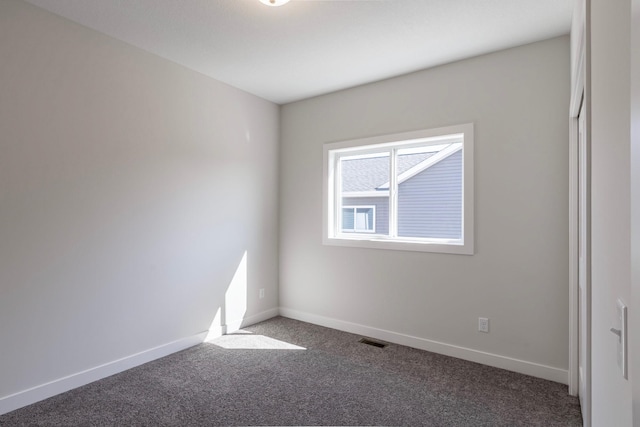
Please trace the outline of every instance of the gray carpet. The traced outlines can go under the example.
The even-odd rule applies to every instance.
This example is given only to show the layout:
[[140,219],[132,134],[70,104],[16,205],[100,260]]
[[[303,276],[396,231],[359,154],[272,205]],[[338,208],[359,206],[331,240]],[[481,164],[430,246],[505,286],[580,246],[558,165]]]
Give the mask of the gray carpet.
[[0,426],[119,426],[312,425],[459,426],[582,426],[578,400],[568,395],[564,385],[402,346],[392,345],[382,349],[359,343],[361,337],[289,319],[278,317],[204,344],[200,345],[1,416]]

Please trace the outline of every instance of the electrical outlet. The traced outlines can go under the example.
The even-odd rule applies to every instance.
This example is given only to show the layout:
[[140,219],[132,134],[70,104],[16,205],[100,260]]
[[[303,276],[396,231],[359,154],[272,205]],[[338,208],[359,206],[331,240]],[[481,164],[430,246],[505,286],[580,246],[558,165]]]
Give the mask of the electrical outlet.
[[480,317],[478,320],[478,331],[486,333],[490,332],[489,331],[489,319]]
[[265,290],[264,288],[260,288],[259,291],[259,298],[262,299],[264,298],[265,294]]

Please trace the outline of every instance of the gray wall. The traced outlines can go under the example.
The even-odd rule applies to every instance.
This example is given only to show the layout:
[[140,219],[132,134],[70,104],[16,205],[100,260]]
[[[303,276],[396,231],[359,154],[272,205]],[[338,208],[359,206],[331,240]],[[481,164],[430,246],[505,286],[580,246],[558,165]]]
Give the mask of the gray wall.
[[[568,364],[568,159],[569,37],[561,37],[282,106],[281,126],[281,223],[286,225],[280,231],[280,301],[282,310],[302,317],[347,323],[473,350],[529,362],[535,370],[541,365],[566,371]],[[322,246],[323,143],[471,122],[475,123],[476,253],[472,256]],[[491,331],[488,335],[477,332],[478,316],[491,318]]]
[[[277,106],[17,0],[1,0],[0,11],[0,399],[5,396],[208,330],[219,309],[227,322],[277,309],[277,178],[278,110]],[[246,297],[236,308],[225,304],[225,293],[246,251],[246,261]],[[258,288],[266,288],[265,299],[258,299]]]

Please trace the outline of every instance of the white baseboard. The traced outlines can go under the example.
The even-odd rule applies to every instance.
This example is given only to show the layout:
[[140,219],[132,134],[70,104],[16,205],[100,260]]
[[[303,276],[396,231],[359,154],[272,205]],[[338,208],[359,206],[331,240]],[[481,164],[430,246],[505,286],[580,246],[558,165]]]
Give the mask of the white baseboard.
[[[450,356],[553,381],[568,385],[568,371],[543,365],[430,340],[326,317],[280,307],[280,309],[271,309],[228,324],[215,331],[214,335],[230,333],[239,329],[274,317],[278,315],[343,331]],[[56,395],[132,368],[193,346],[202,343],[209,332],[205,331],[198,334],[166,344],[111,362],[0,398],[0,415],[1,415]]]
[[279,310],[275,308],[242,319],[217,328],[214,330],[206,331],[126,357],[80,372],[0,398],[0,415],[7,413],[56,395],[132,368],[199,344],[208,339],[269,319],[278,315]]
[[281,316],[368,337],[449,356],[540,378],[568,385],[568,371],[561,369],[526,361],[440,342],[399,333],[326,317],[281,307],[279,311]]
[[178,340],[129,356],[80,372],[0,398],[0,415],[4,414],[17,409],[98,380],[185,349],[201,343],[204,339],[206,331],[198,334]]

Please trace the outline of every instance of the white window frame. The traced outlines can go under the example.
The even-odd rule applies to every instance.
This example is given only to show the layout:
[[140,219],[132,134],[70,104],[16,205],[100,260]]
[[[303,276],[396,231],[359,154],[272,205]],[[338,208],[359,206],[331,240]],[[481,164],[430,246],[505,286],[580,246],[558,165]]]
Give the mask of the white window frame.
[[[459,125],[337,142],[327,143],[323,145],[323,243],[327,245],[428,252],[470,255],[474,255],[474,144],[473,123]],[[337,165],[341,156],[379,152],[383,150],[394,150],[428,144],[438,145],[462,141],[463,168],[462,239],[450,239],[393,237],[397,228],[396,209],[391,205],[389,210],[390,222],[390,236],[373,235],[369,233],[341,231],[341,203],[336,196],[339,192],[340,179]],[[395,165],[391,160],[390,204],[395,198],[392,194],[397,193],[398,179],[394,169]]]
[[[376,227],[376,205],[342,205],[340,209],[353,209],[354,213],[354,227],[353,231],[344,231],[342,224],[340,225],[341,233],[347,233],[351,234],[356,233],[375,233]],[[356,223],[356,219],[357,209],[371,209],[373,214],[372,223],[373,228],[370,230],[357,230],[355,227]]]

